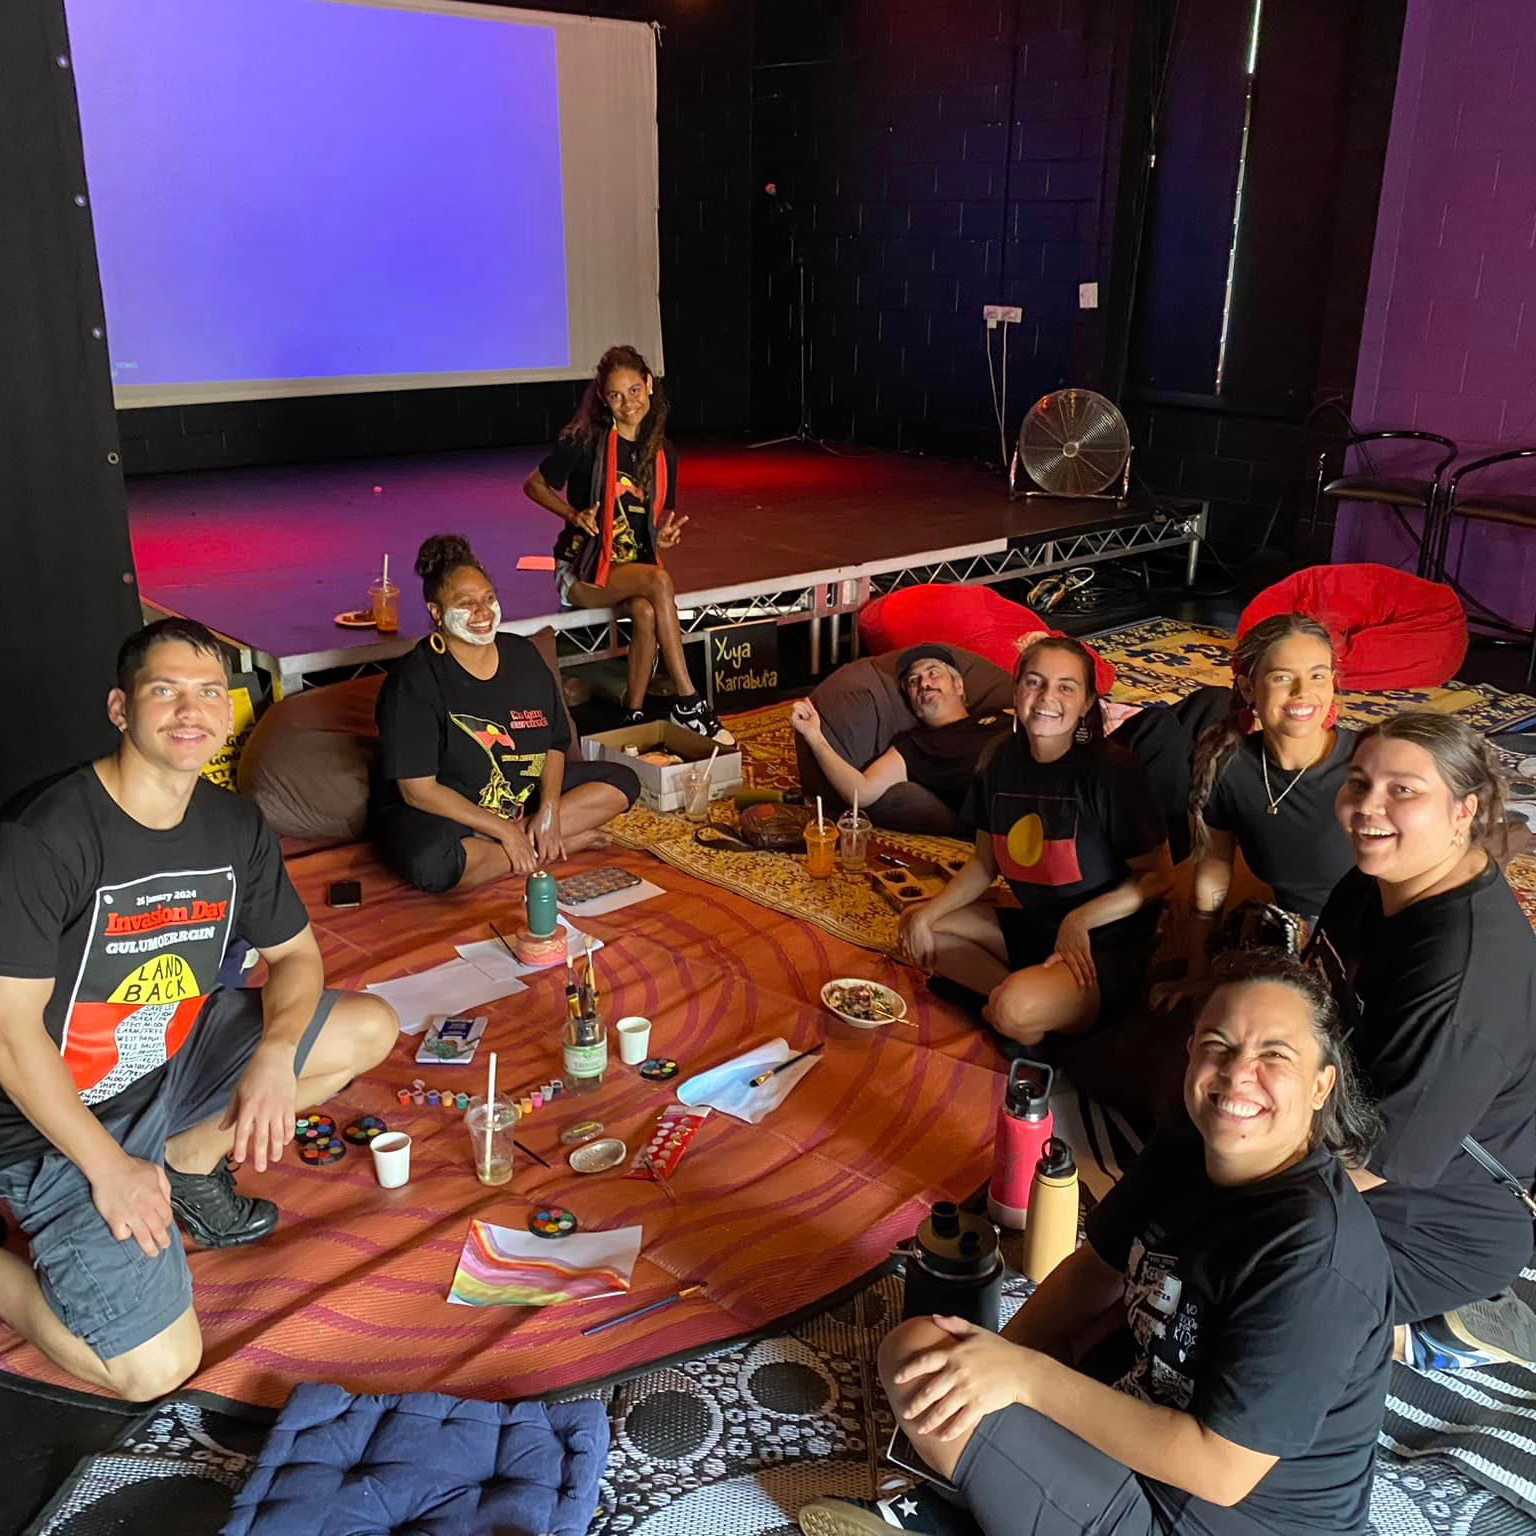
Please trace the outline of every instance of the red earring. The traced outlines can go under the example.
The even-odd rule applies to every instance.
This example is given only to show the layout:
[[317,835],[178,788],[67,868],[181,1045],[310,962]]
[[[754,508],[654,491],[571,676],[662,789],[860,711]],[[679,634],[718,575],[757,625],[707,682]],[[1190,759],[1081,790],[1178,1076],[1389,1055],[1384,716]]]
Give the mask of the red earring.
[[1338,717],[1338,707],[1336,702],[1330,703],[1330,708],[1325,717],[1323,724],[1325,729],[1330,729],[1336,724]]

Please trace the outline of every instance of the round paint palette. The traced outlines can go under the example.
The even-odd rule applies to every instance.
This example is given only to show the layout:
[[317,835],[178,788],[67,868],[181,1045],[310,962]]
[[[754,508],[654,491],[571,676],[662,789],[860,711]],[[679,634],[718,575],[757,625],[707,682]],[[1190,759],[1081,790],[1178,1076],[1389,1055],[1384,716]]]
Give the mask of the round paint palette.
[[538,1207],[530,1212],[527,1223],[530,1232],[543,1238],[554,1239],[565,1237],[577,1231],[579,1223],[575,1214],[561,1206]]
[[337,1129],[335,1121],[332,1117],[317,1110],[311,1110],[297,1117],[295,1121],[295,1140],[300,1144],[320,1142],[335,1136]]
[[639,1068],[639,1074],[645,1079],[652,1081],[664,1081],[675,1077],[679,1072],[678,1062],[669,1058],[652,1057],[644,1061]]
[[336,1136],[332,1135],[325,1139],[313,1141],[304,1141],[299,1144],[299,1154],[302,1161],[310,1165],[325,1166],[339,1161],[345,1156],[346,1150],[344,1143]]
[[610,1170],[623,1162],[628,1154],[625,1144],[616,1138],[605,1138],[577,1148],[571,1152],[568,1161],[574,1171],[584,1174],[594,1174]]
[[367,1115],[351,1122],[343,1129],[343,1135],[350,1144],[366,1146],[388,1129],[386,1123],[377,1116]]

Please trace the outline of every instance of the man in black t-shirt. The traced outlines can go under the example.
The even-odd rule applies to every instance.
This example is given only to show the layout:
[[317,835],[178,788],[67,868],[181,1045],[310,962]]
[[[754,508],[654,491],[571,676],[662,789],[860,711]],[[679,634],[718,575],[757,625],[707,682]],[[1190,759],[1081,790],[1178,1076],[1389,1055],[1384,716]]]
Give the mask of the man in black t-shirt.
[[854,767],[826,740],[817,711],[808,699],[795,702],[790,721],[810,748],[827,779],[848,804],[857,798],[861,809],[871,810],[888,790],[908,781],[929,790],[955,815],[960,812],[980,762],[990,747],[1009,733],[1013,720],[1006,714],[971,715],[966,706],[964,682],[949,648],[939,644],[924,644],[909,648],[898,658],[896,676],[918,723],[896,735],[889,747],[862,770]]
[[[40,790],[0,828],[0,1197],[28,1235],[31,1263],[0,1251],[0,1317],[63,1369],[93,1385],[134,1401],[159,1397],[182,1383],[200,1363],[201,1341],[178,1223],[205,1246],[231,1246],[260,1239],[277,1223],[273,1203],[236,1194],[226,1157],[265,1169],[292,1137],[297,1103],[318,1103],[384,1058],[398,1034],[393,1010],[376,998],[325,991],[319,950],[272,833],[255,806],[201,778],[201,769],[231,734],[231,706],[222,654],[210,631],[174,618],[153,624],[124,643],[107,712],[122,736],[115,754],[74,770]],[[262,989],[222,989],[216,982],[228,945],[236,937],[252,944],[268,965]]]

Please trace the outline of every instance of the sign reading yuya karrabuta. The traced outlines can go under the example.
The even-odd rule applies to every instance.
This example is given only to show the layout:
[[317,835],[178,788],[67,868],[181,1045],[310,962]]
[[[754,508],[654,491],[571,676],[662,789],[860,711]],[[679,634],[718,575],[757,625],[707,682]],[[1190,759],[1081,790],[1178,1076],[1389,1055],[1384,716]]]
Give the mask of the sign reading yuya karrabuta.
[[761,621],[708,631],[707,640],[715,706],[719,710],[746,708],[764,700],[779,687],[778,625],[775,619]]

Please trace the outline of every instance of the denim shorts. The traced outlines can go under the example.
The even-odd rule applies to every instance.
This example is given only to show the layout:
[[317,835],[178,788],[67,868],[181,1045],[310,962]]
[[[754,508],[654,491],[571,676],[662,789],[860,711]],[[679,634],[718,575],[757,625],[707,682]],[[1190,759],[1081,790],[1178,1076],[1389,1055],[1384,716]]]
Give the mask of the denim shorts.
[[[121,1355],[158,1336],[192,1306],[190,1275],[181,1236],[173,1222],[170,1246],[150,1259],[134,1239],[116,1240],[92,1202],[90,1186],[80,1169],[60,1152],[52,1151],[0,1168],[0,1197],[28,1238],[31,1258],[48,1305],[66,1328],[105,1361]],[[261,990],[219,988],[209,995],[182,1049],[170,1061],[157,1094],[136,1111],[116,1119],[109,1113],[100,1117],[105,1128],[131,1157],[161,1164],[166,1140],[199,1124],[225,1108],[263,1033]],[[300,1070],[340,993],[327,989],[297,1048],[295,1068]]]

